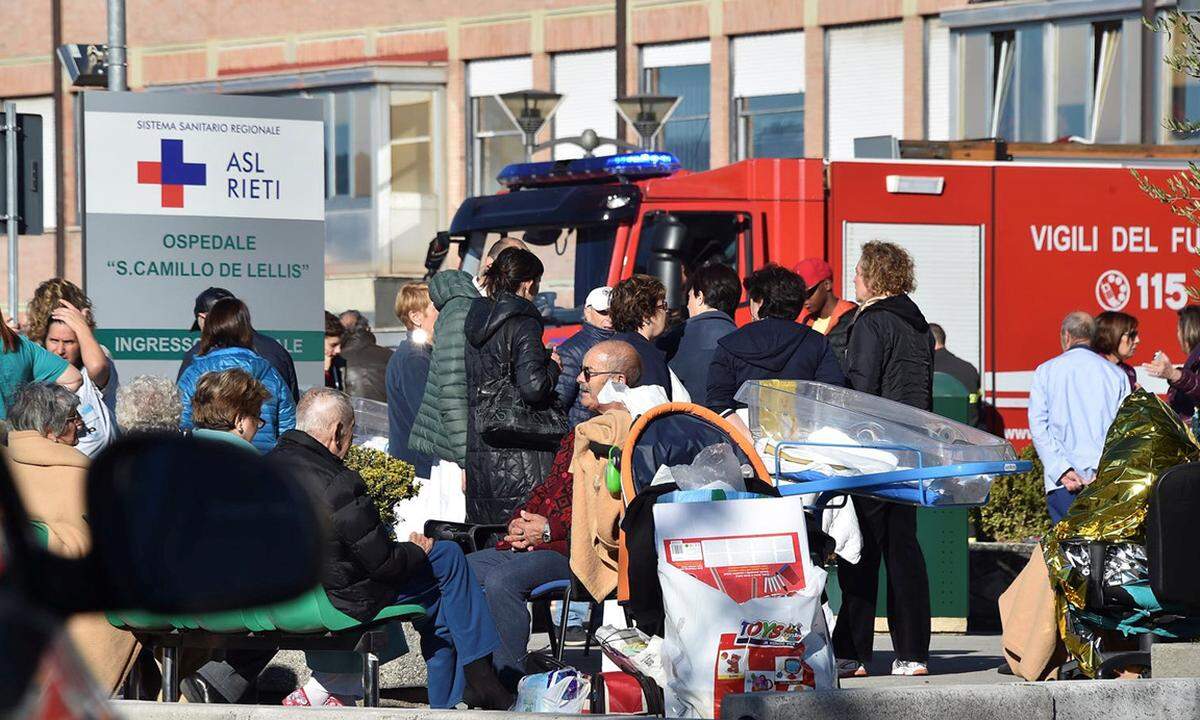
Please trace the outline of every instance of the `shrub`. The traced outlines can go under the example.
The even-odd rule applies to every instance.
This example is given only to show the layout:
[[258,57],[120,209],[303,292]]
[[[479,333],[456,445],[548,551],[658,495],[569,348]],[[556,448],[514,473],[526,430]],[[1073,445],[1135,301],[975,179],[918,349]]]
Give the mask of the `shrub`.
[[1032,444],[1019,453],[1022,460],[1032,460],[1033,466],[1030,472],[999,477],[993,484],[988,504],[972,510],[977,530],[977,539],[984,541],[1021,542],[1042,537],[1051,527],[1046,507],[1043,478],[1043,467]]
[[369,494],[377,506],[382,520],[389,528],[395,523],[394,504],[416,496],[421,486],[414,480],[414,468],[409,464],[395,458],[381,451],[360,445],[352,446],[345,459],[346,466],[358,472],[365,482]]

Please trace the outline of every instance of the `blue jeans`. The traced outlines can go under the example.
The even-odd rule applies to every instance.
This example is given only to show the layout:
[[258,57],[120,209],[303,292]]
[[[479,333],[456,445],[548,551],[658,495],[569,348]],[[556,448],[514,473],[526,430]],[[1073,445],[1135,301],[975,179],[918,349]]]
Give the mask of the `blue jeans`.
[[[586,629],[590,620],[591,603],[584,601],[582,602],[574,601],[569,604],[568,613],[568,628],[575,628]],[[551,610],[552,621],[557,629],[560,622],[561,614],[560,603],[553,603]]]
[[502,551],[491,548],[472,553],[466,557],[476,577],[482,585],[500,636],[500,648],[494,656],[494,662],[502,681],[510,685],[524,674],[524,659],[528,652],[531,619],[527,603],[531,590],[547,582],[571,578],[569,564],[566,557],[552,550],[537,550],[525,552]]
[[1078,494],[1071,492],[1064,487],[1059,487],[1045,495],[1049,514],[1053,524],[1057,524],[1067,513]]
[[449,709],[461,702],[465,684],[464,666],[474,661],[496,653],[500,646],[500,638],[479,583],[459,546],[453,542],[437,541],[428,555],[429,563],[400,583],[396,604],[418,603],[426,607],[428,613],[425,619],[413,623],[421,637],[421,650],[427,666],[429,703],[431,708]]

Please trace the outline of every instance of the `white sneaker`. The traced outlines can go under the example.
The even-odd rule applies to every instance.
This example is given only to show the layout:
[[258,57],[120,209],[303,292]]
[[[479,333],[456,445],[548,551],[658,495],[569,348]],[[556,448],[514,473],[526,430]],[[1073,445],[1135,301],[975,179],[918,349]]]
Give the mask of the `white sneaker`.
[[926,676],[929,674],[927,664],[923,662],[902,660],[897,659],[893,663],[891,674],[895,676]]

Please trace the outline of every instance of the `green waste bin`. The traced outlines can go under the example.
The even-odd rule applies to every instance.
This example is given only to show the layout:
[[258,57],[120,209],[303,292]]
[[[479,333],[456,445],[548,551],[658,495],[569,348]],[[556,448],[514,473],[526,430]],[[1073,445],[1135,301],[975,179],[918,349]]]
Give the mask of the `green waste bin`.
[[[966,508],[931,509],[918,508],[918,539],[925,558],[929,576],[932,625],[933,632],[966,632],[968,612],[968,514]],[[934,373],[934,411],[947,418],[966,423],[971,419],[973,401],[967,390],[958,380],[944,373]],[[841,595],[835,566],[831,565],[827,590],[831,607],[836,614],[840,606]],[[881,567],[876,618],[886,619],[886,571]],[[886,626],[885,620],[877,620],[877,631]]]

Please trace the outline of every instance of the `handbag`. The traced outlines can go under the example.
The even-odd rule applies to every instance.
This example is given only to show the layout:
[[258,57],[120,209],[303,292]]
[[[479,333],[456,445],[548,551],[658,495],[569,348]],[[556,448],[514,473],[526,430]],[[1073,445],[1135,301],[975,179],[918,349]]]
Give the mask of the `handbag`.
[[567,432],[568,424],[566,411],[554,406],[552,400],[542,407],[531,407],[520,395],[512,379],[511,364],[506,364],[504,375],[483,383],[479,390],[479,400],[475,412],[476,426],[481,436],[491,444],[501,446],[528,444],[556,445]]

